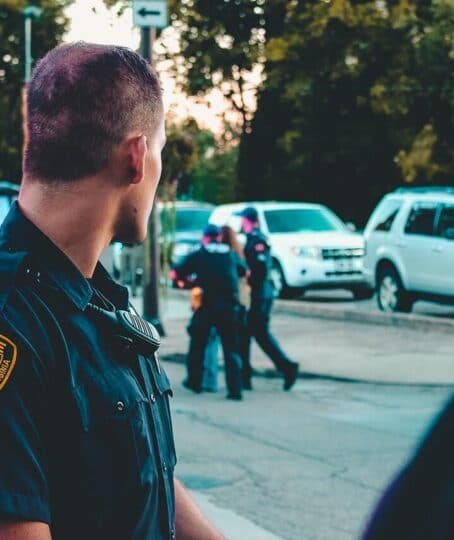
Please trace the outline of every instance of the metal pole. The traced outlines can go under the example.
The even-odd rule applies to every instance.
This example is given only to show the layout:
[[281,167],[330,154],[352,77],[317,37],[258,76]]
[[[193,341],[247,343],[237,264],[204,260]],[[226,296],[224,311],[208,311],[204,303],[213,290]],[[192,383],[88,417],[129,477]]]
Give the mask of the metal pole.
[[[144,270],[143,281],[143,317],[155,325],[161,335],[165,334],[163,326],[160,319],[159,300],[160,270],[160,252],[158,239],[159,221],[158,211],[155,203],[148,224],[148,233],[144,243],[144,257],[143,266]],[[155,29],[149,28],[141,28],[141,45],[140,50],[143,57],[153,65],[153,61],[152,46]]]
[[25,16],[25,83],[28,83],[30,81],[31,73],[31,66],[32,62],[31,53],[31,30],[32,24],[30,16]]

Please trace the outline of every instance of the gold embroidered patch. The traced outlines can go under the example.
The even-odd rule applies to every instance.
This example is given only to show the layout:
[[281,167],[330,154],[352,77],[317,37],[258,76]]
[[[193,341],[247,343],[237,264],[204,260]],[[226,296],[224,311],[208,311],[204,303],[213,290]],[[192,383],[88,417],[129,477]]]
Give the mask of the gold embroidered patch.
[[0,391],[4,388],[14,368],[16,362],[17,352],[17,346],[11,340],[4,336],[0,334]]

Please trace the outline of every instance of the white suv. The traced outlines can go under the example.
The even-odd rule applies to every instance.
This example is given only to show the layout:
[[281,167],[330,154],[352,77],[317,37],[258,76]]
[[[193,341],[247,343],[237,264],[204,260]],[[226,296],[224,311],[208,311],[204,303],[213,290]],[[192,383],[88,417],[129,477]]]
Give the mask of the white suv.
[[274,283],[277,296],[289,297],[303,292],[308,289],[340,288],[350,290],[356,298],[370,298],[374,293],[365,283],[362,271],[363,266],[364,242],[360,234],[352,232],[344,222],[326,207],[318,204],[275,202],[244,202],[217,206],[211,215],[210,222],[219,225],[229,224],[238,233],[241,227],[240,212],[247,206],[254,206],[258,212],[261,231],[269,238],[272,250],[273,266],[271,277]]
[[419,299],[430,300],[454,304],[454,188],[402,188],[385,196],[371,215],[364,233],[366,242],[365,275],[370,285],[376,288],[379,307],[385,311],[411,311],[413,303]]

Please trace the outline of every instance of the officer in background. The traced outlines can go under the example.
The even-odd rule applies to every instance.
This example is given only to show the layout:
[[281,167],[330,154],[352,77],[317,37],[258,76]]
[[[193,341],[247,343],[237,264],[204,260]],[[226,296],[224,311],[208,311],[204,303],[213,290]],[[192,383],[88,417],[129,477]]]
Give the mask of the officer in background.
[[0,230],[0,539],[55,540],[105,539],[120,540],[219,540],[223,537],[207,522],[173,474],[176,461],[169,406],[170,383],[155,353],[159,338],[152,326],[129,310],[128,291],[113,281],[97,260],[114,238],[128,244],[143,241],[161,171],[161,152],[165,143],[164,116],[160,84],[152,68],[138,55],[123,47],[78,43],[54,48],[37,64],[28,88],[27,119],[28,136],[19,201],[13,205]]
[[[248,322],[249,334],[255,338],[258,344],[271,360],[284,377],[284,390],[290,390],[297,378],[299,366],[296,362],[291,361],[281,348],[269,329],[270,315],[274,297],[274,288],[269,276],[272,262],[269,244],[264,234],[260,231],[258,213],[255,207],[246,207],[242,212],[242,227],[247,238],[244,250],[246,261],[250,269],[249,281],[251,288],[251,303],[248,315]],[[252,371],[250,360],[250,336],[243,345],[243,389],[252,389],[251,379]]]
[[216,225],[208,224],[204,231],[202,244],[199,249],[191,253],[178,265],[173,268],[177,278],[183,280],[191,274],[196,274],[196,282],[202,291],[202,300],[201,307],[195,311],[190,324],[191,332],[191,341],[188,356],[188,376],[183,385],[196,393],[202,392],[203,367],[205,352],[211,329],[215,327],[221,339],[224,355],[227,392],[227,399],[242,400],[241,372],[242,364],[239,354],[239,318],[240,314],[238,277],[246,275],[247,267],[244,261],[227,245],[221,242],[221,230]]

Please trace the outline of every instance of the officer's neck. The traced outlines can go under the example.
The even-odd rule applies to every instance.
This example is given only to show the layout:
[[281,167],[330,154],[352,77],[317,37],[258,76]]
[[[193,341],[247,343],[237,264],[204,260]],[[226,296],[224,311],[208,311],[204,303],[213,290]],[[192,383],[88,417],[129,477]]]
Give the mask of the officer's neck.
[[25,178],[22,183],[19,198],[19,206],[26,217],[36,226],[62,251],[66,254],[85,277],[92,276],[98,260],[103,249],[110,243],[116,215],[114,202],[104,188],[102,183],[86,179],[79,181],[73,185],[58,186],[50,185],[35,181],[30,181]]

